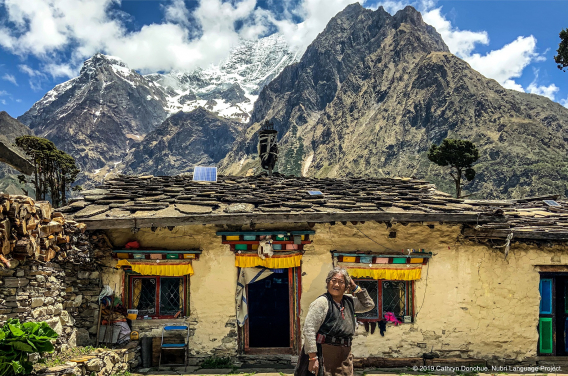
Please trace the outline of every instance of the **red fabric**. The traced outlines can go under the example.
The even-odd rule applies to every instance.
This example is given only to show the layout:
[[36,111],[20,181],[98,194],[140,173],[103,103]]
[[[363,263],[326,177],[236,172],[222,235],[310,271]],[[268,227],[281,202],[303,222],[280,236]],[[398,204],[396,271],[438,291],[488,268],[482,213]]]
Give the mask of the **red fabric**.
[[140,245],[138,241],[133,241],[126,243],[125,248],[126,249],[139,249],[140,247]]
[[393,322],[395,325],[402,324],[402,322],[398,320],[394,314],[395,313],[389,312],[385,312],[384,315],[386,321],[389,322]]

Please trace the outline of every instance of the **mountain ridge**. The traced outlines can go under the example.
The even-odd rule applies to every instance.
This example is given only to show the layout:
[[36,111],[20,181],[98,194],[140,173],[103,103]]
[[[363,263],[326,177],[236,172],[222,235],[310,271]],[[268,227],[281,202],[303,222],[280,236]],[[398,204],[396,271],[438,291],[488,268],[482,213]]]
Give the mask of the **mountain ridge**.
[[[257,132],[261,120],[270,119],[278,130],[281,149],[279,165],[282,172],[320,177],[378,177],[411,176],[430,180],[446,191],[453,192],[447,171],[427,161],[427,151],[432,143],[439,143],[446,137],[470,139],[480,149],[481,157],[476,166],[477,178],[465,189],[485,198],[497,198],[556,193],[568,194],[568,167],[568,119],[568,110],[543,97],[510,91],[473,70],[466,62],[451,54],[439,34],[422,20],[420,13],[410,6],[392,16],[380,8],[373,12],[354,6],[339,13],[309,47],[300,61],[286,69],[263,89],[251,115],[252,123],[219,166],[223,173],[248,174],[260,171],[256,154]],[[349,55],[350,66],[335,63]],[[329,37],[339,36],[337,45],[329,45]],[[320,72],[317,78],[313,72]]]

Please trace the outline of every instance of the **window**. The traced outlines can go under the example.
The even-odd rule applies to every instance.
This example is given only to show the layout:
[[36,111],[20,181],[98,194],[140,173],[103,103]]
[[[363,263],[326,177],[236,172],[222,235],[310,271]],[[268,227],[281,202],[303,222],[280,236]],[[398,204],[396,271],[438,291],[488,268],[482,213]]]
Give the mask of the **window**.
[[145,316],[170,318],[174,317],[185,316],[187,311],[186,307],[187,297],[187,277],[140,276],[132,274],[129,278],[129,298],[128,305],[129,309],[137,309],[139,318]]
[[413,316],[413,307],[414,303],[413,288],[413,281],[395,281],[364,279],[356,279],[355,281],[360,287],[365,288],[375,303],[375,307],[371,311],[357,314],[357,319],[381,320],[385,312],[393,312],[396,317],[403,321],[403,316]]

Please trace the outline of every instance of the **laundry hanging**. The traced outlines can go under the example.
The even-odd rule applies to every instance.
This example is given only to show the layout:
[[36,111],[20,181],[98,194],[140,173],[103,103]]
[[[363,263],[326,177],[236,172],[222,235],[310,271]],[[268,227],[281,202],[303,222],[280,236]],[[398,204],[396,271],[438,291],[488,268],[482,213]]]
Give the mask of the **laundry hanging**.
[[270,269],[264,268],[253,268],[243,267],[245,268],[240,268],[238,276],[235,300],[236,300],[236,312],[238,325],[242,327],[244,324],[248,316],[248,306],[246,292],[246,285],[263,279],[274,273]]

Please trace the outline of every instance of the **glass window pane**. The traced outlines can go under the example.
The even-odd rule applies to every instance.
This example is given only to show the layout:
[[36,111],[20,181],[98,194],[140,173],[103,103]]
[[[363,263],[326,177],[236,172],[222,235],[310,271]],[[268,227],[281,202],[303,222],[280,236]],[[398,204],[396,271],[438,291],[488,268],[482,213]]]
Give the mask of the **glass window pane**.
[[361,288],[365,288],[375,303],[375,307],[371,310],[367,312],[363,313],[356,313],[357,318],[368,319],[375,318],[379,318],[378,309],[379,304],[378,303],[378,281],[374,280],[358,280],[357,283]]
[[540,314],[552,314],[552,279],[541,279],[540,284],[540,293],[541,297],[540,306]]
[[396,317],[401,317],[405,315],[406,289],[406,283],[403,281],[383,281],[382,299],[383,305],[383,314],[387,312],[393,312]]
[[132,278],[132,308],[138,309],[138,314],[142,316],[145,315],[156,315],[156,278]]
[[183,278],[169,278],[162,277],[160,281],[160,315],[167,316],[172,316],[181,311],[183,307]]

